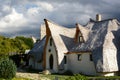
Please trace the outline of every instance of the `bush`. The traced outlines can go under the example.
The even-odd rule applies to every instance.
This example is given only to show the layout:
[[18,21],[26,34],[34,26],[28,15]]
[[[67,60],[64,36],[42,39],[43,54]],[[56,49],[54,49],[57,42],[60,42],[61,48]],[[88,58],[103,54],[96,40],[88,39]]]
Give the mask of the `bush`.
[[88,80],[87,77],[79,74],[75,74],[74,76],[71,76],[66,79],[67,80]]
[[13,61],[8,58],[4,57],[2,58],[0,58],[0,78],[10,79],[14,77],[15,77],[17,68],[16,67],[16,66],[13,62]]
[[66,71],[62,74],[67,75],[73,75],[73,73],[69,70]]

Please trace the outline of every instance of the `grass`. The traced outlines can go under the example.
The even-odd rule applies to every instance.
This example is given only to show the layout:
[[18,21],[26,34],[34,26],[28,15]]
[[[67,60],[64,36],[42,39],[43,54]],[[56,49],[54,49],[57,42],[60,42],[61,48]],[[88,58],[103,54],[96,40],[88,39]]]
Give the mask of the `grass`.
[[69,77],[71,76],[67,75],[54,74],[48,75],[40,74],[38,75],[42,78],[47,78],[51,80],[56,80],[54,79],[58,78],[58,80],[64,80]]
[[[39,76],[42,78],[47,78],[51,80],[55,80],[55,77],[59,78],[57,79],[60,80],[64,80],[70,77],[69,75],[64,75],[56,74],[46,75],[40,74]],[[94,77],[90,76],[85,76],[89,79],[87,80],[105,80],[103,79],[108,80],[120,80],[120,76],[113,76],[109,77],[97,76],[92,76]]]
[[[41,74],[40,75],[39,74],[40,78],[44,79],[42,78],[47,78],[51,80],[56,80],[54,79],[58,78],[58,80],[64,80],[70,77],[69,75],[63,75],[57,74],[45,75]],[[116,80],[116,79],[120,80],[120,76],[115,76],[107,77],[97,76],[91,77],[87,76],[88,80],[104,80],[102,79],[110,80]],[[23,78],[15,78],[13,79],[11,80],[29,80],[31,79]]]
[[24,78],[14,78],[11,80],[30,80],[32,79]]
[[88,77],[88,79],[93,80],[93,79],[98,80],[104,79],[109,80],[116,80],[116,79],[120,80],[120,76],[111,76],[107,77],[101,76],[96,76],[94,77]]
[[[42,71],[40,74],[39,71],[35,70],[31,70],[31,69],[27,71],[30,73],[39,73],[39,77],[40,79],[44,79],[44,80],[48,79],[53,80],[66,80],[67,78],[74,77],[72,74],[72,76],[70,75],[56,74],[52,74],[46,75],[42,74]],[[87,80],[120,80],[120,76],[113,76],[109,77],[97,76],[85,76],[89,79]],[[29,79],[24,79],[20,78],[22,79],[12,79],[15,80],[31,80]],[[59,79],[56,79],[57,78]],[[83,80],[84,80],[84,79],[83,78]]]
[[[18,78],[16,77],[12,79],[12,80],[30,80],[32,79],[24,78]],[[6,79],[0,78],[0,80],[11,80],[11,79]]]

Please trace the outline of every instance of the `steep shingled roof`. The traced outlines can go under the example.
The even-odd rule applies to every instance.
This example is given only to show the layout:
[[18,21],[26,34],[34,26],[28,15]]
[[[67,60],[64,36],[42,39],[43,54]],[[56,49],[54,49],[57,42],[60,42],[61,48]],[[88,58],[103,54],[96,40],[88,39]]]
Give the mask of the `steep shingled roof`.
[[53,39],[56,46],[56,49],[61,53],[66,53],[68,50],[70,46],[70,42],[74,42],[73,41],[75,34],[75,28],[70,28],[64,27],[50,21],[46,20],[48,24],[49,30],[50,28],[51,35]]
[[[85,27],[89,29],[90,31],[88,37],[88,38],[85,43],[75,45],[71,50],[71,52],[76,52],[87,51],[91,51],[93,55],[93,59],[95,63],[97,71],[100,72],[109,72],[118,71],[120,67],[119,66],[119,62],[120,62],[119,58],[120,58],[118,55],[120,55],[120,41],[119,43],[120,39],[120,29],[119,22],[115,19],[108,19],[110,20],[106,20],[98,22],[89,22]],[[85,33],[82,34],[85,35]]]
[[83,25],[77,24],[76,25],[79,29],[85,41],[87,41],[89,34],[90,30],[88,28],[81,26]]
[[43,56],[43,52],[46,39],[46,35],[42,40],[35,43],[33,48],[32,48],[28,54],[33,56],[36,61],[41,61]]
[[64,53],[68,52],[68,50],[73,46],[69,43],[73,42],[75,34],[75,28],[69,28],[63,27],[57,24],[52,22],[45,19],[46,27],[49,27],[46,29],[49,29],[51,34],[51,36],[55,45],[56,51],[57,51],[58,59],[58,63],[62,65],[59,66],[59,68],[63,68],[63,65],[60,63],[62,62],[64,57]]

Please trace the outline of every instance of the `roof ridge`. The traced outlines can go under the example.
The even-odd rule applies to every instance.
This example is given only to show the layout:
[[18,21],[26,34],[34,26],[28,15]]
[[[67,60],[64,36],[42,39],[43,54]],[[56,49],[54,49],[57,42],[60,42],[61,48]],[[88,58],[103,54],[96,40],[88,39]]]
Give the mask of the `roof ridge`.
[[75,25],[80,25],[81,27],[82,28],[88,30],[90,30],[88,28],[78,23]]
[[46,24],[50,30],[51,34],[52,39],[53,38],[56,48],[56,50],[61,51],[57,48],[62,48],[64,52],[65,51],[66,53],[67,49],[60,35],[60,34],[64,32],[64,30],[63,32],[64,26],[63,28],[58,26],[61,26],[57,24],[46,19],[44,19],[44,20]]
[[76,25],[79,29],[82,34],[85,41],[89,38],[88,37],[90,30],[88,28],[84,27],[81,25],[77,23]]
[[[73,29],[73,28],[69,28],[70,27],[62,26],[50,20],[46,19],[43,20],[55,24],[55,25],[65,29]],[[74,28],[75,28],[75,27]]]

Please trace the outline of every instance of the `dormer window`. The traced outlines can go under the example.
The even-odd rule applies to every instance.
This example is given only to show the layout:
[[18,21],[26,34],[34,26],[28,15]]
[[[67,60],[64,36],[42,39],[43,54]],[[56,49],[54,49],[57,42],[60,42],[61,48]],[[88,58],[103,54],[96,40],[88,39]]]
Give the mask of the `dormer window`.
[[79,42],[82,43],[84,42],[83,36],[79,36]]
[[50,46],[52,46],[52,38],[50,38]]

